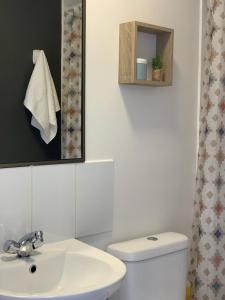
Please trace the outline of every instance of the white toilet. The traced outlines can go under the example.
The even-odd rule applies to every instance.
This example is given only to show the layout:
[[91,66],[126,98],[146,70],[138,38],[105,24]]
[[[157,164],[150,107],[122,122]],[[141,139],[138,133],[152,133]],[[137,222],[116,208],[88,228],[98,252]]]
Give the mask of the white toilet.
[[127,270],[127,274],[120,288],[109,300],[185,300],[185,292],[187,269],[187,255],[188,239],[186,236],[176,233],[170,232],[123,242],[108,246],[108,252],[120,259],[126,264]]

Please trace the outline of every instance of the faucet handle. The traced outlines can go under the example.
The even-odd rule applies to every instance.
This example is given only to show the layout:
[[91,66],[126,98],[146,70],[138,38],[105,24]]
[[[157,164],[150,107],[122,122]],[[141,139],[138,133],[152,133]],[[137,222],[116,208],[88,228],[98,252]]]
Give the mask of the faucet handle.
[[44,242],[43,233],[43,232],[44,231],[40,230],[35,232],[36,238],[36,239],[42,241],[40,242]]
[[11,240],[7,240],[4,244],[3,249],[3,251],[11,254],[16,254],[18,251],[20,247],[20,244],[15,241]]
[[33,249],[37,249],[37,248],[41,247],[44,242],[43,233],[43,231],[39,230],[41,231],[36,231],[35,233],[35,237],[33,238],[32,243]]

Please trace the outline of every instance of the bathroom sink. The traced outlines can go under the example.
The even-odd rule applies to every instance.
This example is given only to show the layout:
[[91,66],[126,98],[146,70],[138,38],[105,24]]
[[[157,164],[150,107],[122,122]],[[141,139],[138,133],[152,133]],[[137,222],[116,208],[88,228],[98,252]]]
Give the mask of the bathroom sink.
[[100,250],[74,239],[70,239],[65,241],[44,245],[30,257],[21,259],[16,256],[8,254],[0,254],[0,300],[27,299],[47,299],[49,298],[83,300],[105,300],[119,288],[120,284],[126,273],[126,267],[120,260]]

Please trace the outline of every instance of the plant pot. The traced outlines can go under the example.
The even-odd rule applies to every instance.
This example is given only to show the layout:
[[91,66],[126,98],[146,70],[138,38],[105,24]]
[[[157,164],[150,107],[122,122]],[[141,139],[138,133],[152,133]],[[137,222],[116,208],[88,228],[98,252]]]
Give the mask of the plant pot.
[[156,70],[152,70],[152,80],[155,81],[161,81],[161,76],[162,72],[161,71],[163,70],[159,69],[154,69]]

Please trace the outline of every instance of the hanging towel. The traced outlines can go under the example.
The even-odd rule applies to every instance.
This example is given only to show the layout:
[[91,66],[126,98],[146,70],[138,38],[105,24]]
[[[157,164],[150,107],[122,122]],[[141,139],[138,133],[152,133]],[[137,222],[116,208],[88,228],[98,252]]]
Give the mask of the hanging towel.
[[40,130],[40,134],[42,138],[45,142],[47,144],[56,136],[57,132],[57,123],[56,112],[60,110],[59,102],[53,80],[50,71],[46,57],[44,51],[40,50],[37,55],[36,60],[36,64],[33,71],[27,90],[24,102],[25,107],[32,113],[31,125]]

